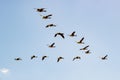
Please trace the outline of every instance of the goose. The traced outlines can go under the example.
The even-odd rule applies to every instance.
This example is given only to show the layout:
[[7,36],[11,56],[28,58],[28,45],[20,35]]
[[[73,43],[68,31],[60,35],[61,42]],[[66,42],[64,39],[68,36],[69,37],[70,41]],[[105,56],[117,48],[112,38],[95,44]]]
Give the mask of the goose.
[[77,56],[73,58],[73,61],[77,59],[81,59],[81,57],[79,56]]
[[55,48],[55,45],[54,47],[55,43],[52,43],[52,44],[47,47],[54,48]]
[[105,60],[106,60],[108,55],[106,55],[100,59]]
[[54,35],[55,38],[57,35],[60,35],[64,40],[65,36],[64,38],[64,33],[61,33],[59,32]]
[[17,61],[23,60],[19,57],[17,58],[13,59]]
[[49,56],[43,56],[42,59],[42,61],[46,58]]
[[32,57],[31,55],[31,60],[35,58],[37,58],[37,56],[33,55]]
[[84,44],[83,39],[84,41],[84,37],[79,41],[76,43],[80,44]]
[[57,61],[58,63],[61,59],[65,59],[62,57],[58,57]]
[[42,16],[42,19],[51,19],[52,14],[50,14],[45,16],[41,15],[39,16]]
[[78,35],[75,35],[75,31],[73,31],[69,36],[73,37],[76,36]]
[[52,24],[48,24],[46,27],[46,28],[51,27],[56,27],[56,25]]
[[86,46],[85,47],[80,49],[81,50],[87,50],[87,49],[89,46],[90,45]]
[[36,9],[37,12],[46,12],[45,8],[33,8]]

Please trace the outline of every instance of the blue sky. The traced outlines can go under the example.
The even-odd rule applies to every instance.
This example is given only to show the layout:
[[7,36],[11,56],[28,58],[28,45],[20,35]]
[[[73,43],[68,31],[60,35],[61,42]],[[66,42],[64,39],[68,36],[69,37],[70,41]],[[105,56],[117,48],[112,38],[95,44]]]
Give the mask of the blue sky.
[[[120,9],[119,0],[81,0],[73,0],[69,1],[65,0],[35,0],[37,1],[29,0],[19,0],[21,1],[13,0],[0,0],[0,11],[1,9],[0,16],[1,14],[0,21],[0,76],[0,80],[42,80],[40,79],[47,80],[102,80],[114,80],[112,79],[119,80],[120,78],[120,62],[119,64],[120,58],[119,50],[120,38],[119,36],[120,32]],[[83,51],[78,50],[86,45],[90,45],[89,49],[93,52],[87,56]],[[46,20],[41,19],[40,14],[46,15],[49,14],[53,14],[52,19]],[[54,34],[57,32],[63,32],[65,35],[65,39],[58,37],[54,38]],[[46,8],[47,12],[45,13],[41,13],[36,12],[34,8]],[[75,42],[78,41],[83,37],[85,37],[85,45],[79,45]],[[53,23],[57,25],[57,27],[51,28],[46,29],[45,26],[50,23]],[[48,49],[47,45],[52,43],[55,42],[56,48],[52,49]],[[77,37],[72,38],[67,35],[76,30]],[[72,58],[77,55],[81,56],[81,60],[76,61],[72,62]],[[63,56],[65,59],[58,63],[56,61],[58,56]],[[102,61],[100,57],[105,55],[108,54],[108,60]],[[41,61],[41,56],[46,55],[49,57],[45,61]],[[30,59],[31,55],[36,55],[39,57],[31,61]],[[17,62],[13,60],[17,57],[20,57],[24,60]]]

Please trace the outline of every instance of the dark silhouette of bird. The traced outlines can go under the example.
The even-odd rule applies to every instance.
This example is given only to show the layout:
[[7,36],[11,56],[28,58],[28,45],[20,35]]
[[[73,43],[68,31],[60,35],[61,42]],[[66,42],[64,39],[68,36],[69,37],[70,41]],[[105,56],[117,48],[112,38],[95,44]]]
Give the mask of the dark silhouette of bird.
[[49,56],[43,56],[42,59],[42,61],[46,58]]
[[56,25],[52,24],[48,24],[46,27],[46,28],[51,27],[56,27]]
[[86,54],[90,54],[91,53],[90,50],[85,51]]
[[73,37],[76,36],[78,35],[75,35],[75,31],[73,31],[69,36]]
[[81,59],[81,57],[79,56],[77,56],[73,58],[73,61],[77,59]]
[[47,47],[54,48],[55,48],[55,45],[54,47],[55,43],[52,43],[52,44]]
[[17,58],[13,59],[17,61],[23,60],[19,57]]
[[106,55],[100,59],[105,60],[106,60],[108,56],[109,55]]
[[59,32],[54,35],[55,38],[57,35],[60,35],[64,40],[65,36],[64,38],[64,33],[61,33]]
[[33,55],[32,57],[31,55],[31,60],[35,58],[37,58],[37,56]]
[[41,15],[39,16],[42,16],[42,19],[51,19],[52,14],[50,14],[45,16]]
[[87,49],[89,46],[90,45],[86,46],[85,47],[80,49],[81,50],[87,50]]
[[57,61],[58,63],[61,59],[65,59],[62,57],[58,57]]
[[84,44],[83,39],[84,41],[84,37],[79,41],[76,43],[80,44]]
[[33,8],[36,9],[37,12],[46,12],[45,8]]

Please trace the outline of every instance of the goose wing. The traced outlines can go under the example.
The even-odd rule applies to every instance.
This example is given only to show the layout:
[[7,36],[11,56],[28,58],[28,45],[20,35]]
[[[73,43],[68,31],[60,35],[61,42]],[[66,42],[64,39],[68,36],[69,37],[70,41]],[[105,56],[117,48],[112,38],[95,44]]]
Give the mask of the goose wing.
[[65,38],[63,33],[61,33],[60,36],[64,39]]
[[84,36],[80,41],[81,44],[84,39]]

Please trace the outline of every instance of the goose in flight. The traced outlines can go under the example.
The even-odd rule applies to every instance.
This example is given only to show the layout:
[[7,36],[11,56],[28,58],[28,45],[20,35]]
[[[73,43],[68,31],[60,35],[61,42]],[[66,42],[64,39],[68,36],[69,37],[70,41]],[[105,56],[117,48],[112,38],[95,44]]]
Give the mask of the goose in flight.
[[54,35],[55,38],[57,35],[60,35],[64,40],[65,36],[64,38],[64,33],[61,33],[59,32]]
[[56,27],[56,25],[52,24],[48,24],[46,27],[46,28],[51,27]]
[[89,46],[90,45],[86,46],[85,47],[80,49],[81,50],[87,50],[87,49]]
[[108,55],[106,55],[100,59],[105,60],[106,60]]
[[33,55],[32,57],[31,55],[31,60],[35,58],[37,58],[37,56]]
[[83,39],[84,41],[84,37],[79,41],[76,43],[80,44],[84,44]]
[[90,50],[85,51],[86,54],[90,54],[91,53]]
[[58,63],[61,59],[65,59],[62,57],[58,57],[57,61]]
[[75,35],[75,31],[73,31],[69,36],[73,37],[76,36],[78,35]]
[[37,12],[46,12],[45,8],[33,8],[36,9]]
[[42,59],[42,61],[46,58],[49,56],[43,56]]
[[23,60],[19,57],[17,58],[13,59],[17,61]]
[[77,56],[73,58],[73,61],[77,59],[81,59],[81,57],[79,56]]
[[52,14],[50,14],[45,16],[41,15],[39,16],[42,16],[42,19],[51,19]]
[[52,43],[52,44],[47,47],[54,48],[55,48],[55,45],[54,47],[55,43]]

